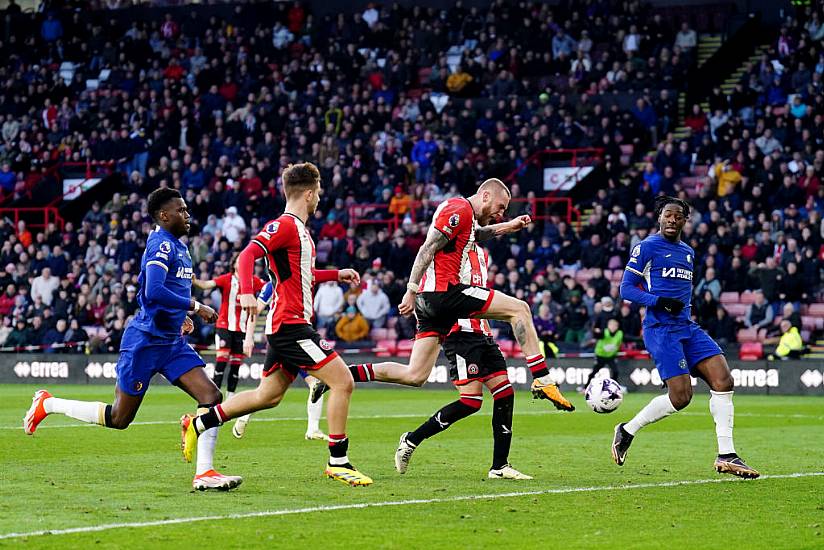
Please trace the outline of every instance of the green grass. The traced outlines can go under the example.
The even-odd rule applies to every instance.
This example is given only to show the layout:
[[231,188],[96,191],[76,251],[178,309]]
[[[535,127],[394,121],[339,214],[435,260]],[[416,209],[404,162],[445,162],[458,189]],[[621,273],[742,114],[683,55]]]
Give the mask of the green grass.
[[[489,397],[482,411],[423,444],[414,455],[408,474],[401,476],[394,472],[392,458],[399,434],[414,427],[455,395],[450,392],[420,389],[368,389],[355,392],[349,430],[351,460],[376,481],[372,487],[350,488],[320,476],[327,452],[323,443],[303,440],[306,390],[293,389],[278,409],[260,413],[240,442],[223,428],[216,457],[218,470],[244,476],[244,485],[230,493],[191,492],[192,465],[181,462],[175,419],[191,408],[191,401],[177,389],[157,385],[150,390],[136,421],[161,423],[136,425],[121,433],[96,427],[62,427],[73,422],[58,416],[48,418],[32,438],[18,428],[35,386],[0,385],[0,535],[110,524],[383,502],[436,498],[439,502],[296,513],[276,516],[223,519],[69,534],[0,538],[0,546],[99,548],[127,546],[209,548],[295,547],[518,548],[529,546],[669,548],[673,542],[695,548],[824,548],[824,476],[660,486],[666,482],[727,479],[711,471],[716,439],[705,396],[698,396],[686,411],[646,429],[637,439],[623,468],[613,465],[609,451],[613,425],[637,412],[652,394],[630,394],[616,414],[602,416],[589,412],[580,396],[573,397],[580,410],[570,414],[550,412],[545,403],[532,402],[523,391],[517,395],[511,462],[535,480],[518,482],[485,479],[492,450]],[[765,475],[824,472],[824,398],[737,396],[736,437],[738,451]],[[109,401],[113,388],[67,386],[49,388],[62,397]],[[463,500],[456,497],[585,487],[605,489]]]

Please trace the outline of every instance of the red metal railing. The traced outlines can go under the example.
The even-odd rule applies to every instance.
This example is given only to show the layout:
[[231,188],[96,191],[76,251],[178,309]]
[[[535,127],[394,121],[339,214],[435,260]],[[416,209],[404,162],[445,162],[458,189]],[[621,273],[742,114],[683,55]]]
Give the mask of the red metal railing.
[[26,222],[27,228],[32,229],[46,229],[50,223],[55,223],[62,231],[65,226],[65,220],[60,216],[57,207],[47,207],[6,208],[0,208],[0,216],[6,216],[10,214],[13,220],[15,230],[18,224],[21,220]]
[[[411,201],[409,211],[404,214],[389,214],[389,204],[357,204],[349,207],[349,213],[350,227],[356,228],[361,225],[385,226],[390,233],[394,232],[402,223],[405,217],[409,216],[413,223],[420,221],[418,211],[423,203],[419,201]],[[547,221],[554,215],[559,215],[569,224],[575,223],[577,231],[581,229],[581,213],[573,204],[572,199],[568,197],[543,197],[534,199],[522,198],[512,199],[511,203],[518,204],[528,203],[527,210],[532,219],[538,221]],[[564,208],[560,213],[554,210],[553,205],[559,205]],[[439,202],[432,202],[431,206],[436,207]]]

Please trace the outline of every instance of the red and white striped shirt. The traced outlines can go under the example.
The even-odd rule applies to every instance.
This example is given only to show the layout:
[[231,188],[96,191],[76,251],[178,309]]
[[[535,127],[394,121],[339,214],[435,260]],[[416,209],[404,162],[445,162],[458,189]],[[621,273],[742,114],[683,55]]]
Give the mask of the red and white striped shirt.
[[[246,313],[242,311],[239,300],[240,290],[239,280],[234,273],[227,273],[214,279],[216,286],[221,292],[221,304],[218,319],[216,323],[216,328],[222,328],[237,332],[245,332],[247,317]],[[253,277],[255,295],[262,289],[265,284],[263,280],[258,277]]]
[[[470,285],[486,287],[488,280],[488,267],[489,259],[488,254],[479,244],[474,243],[472,248],[468,254],[468,259],[461,273],[461,283]],[[481,334],[491,337],[493,335],[489,323],[486,319],[459,319],[450,332],[469,332]]]
[[302,220],[289,213],[285,213],[278,218],[267,223],[262,231],[255,236],[251,242],[263,250],[265,263],[273,286],[272,306],[267,317],[266,326],[266,334],[274,334],[282,324],[311,324],[313,312],[313,286],[315,259],[316,255],[314,242]]
[[472,207],[468,200],[462,197],[455,197],[442,202],[434,213],[433,220],[428,232],[438,231],[449,239],[448,244],[436,253],[432,262],[428,267],[420,283],[420,292],[437,292],[446,291],[449,286],[460,282],[462,272],[475,242],[474,235],[477,224]]

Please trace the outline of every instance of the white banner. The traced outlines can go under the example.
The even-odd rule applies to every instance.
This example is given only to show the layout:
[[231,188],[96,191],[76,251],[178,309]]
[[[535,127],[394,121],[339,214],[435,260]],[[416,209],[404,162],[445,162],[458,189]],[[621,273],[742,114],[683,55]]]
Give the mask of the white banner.
[[80,196],[84,192],[90,189],[100,182],[102,178],[92,178],[88,179],[84,178],[68,178],[63,180],[63,190],[64,200],[72,200]]
[[594,168],[586,165],[586,167],[552,167],[544,168],[544,190],[549,191],[567,191],[572,189],[579,181],[587,176]]

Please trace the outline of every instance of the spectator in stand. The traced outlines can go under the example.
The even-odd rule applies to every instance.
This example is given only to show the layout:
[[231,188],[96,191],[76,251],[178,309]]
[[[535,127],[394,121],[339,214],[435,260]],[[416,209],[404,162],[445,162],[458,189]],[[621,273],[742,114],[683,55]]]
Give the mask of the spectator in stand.
[[561,317],[562,321],[561,326],[566,328],[564,342],[568,344],[574,344],[579,346],[586,340],[587,332],[586,326],[589,316],[587,309],[582,302],[580,293],[576,292],[571,292],[569,302]]
[[344,315],[338,320],[335,326],[335,331],[339,339],[349,343],[357,342],[365,340],[369,334],[369,325],[362,315],[358,312],[356,306],[348,306]]
[[242,235],[246,235],[246,223],[244,219],[238,215],[238,210],[236,206],[231,206],[226,209],[222,226],[223,234],[230,243],[236,243],[241,242]]
[[800,330],[801,330],[802,326],[802,321],[801,316],[797,308],[794,304],[788,302],[783,305],[782,311],[782,318],[790,321],[791,324]]
[[637,311],[633,311],[630,305],[626,303],[622,303],[618,319],[620,324],[620,328],[624,335],[624,340],[627,342],[637,343],[642,342],[641,335],[641,320]]
[[[545,303],[541,303],[538,308],[537,313],[533,318],[534,323],[545,357],[553,358],[557,357],[559,350],[556,344],[560,339],[555,319],[550,310],[550,306]],[[548,291],[545,295],[549,296]]]
[[674,46],[681,49],[683,51],[688,54],[692,52],[697,46],[697,34],[694,30],[690,28],[688,22],[682,22],[680,30],[676,35]]
[[765,297],[764,292],[760,290],[755,290],[755,301],[748,306],[744,322],[745,327],[759,329],[769,327],[772,323],[774,316],[773,309],[767,301]]
[[338,221],[334,213],[329,213],[326,218],[326,222],[322,227],[318,238],[323,239],[338,240],[346,237],[346,229],[342,223]]
[[774,256],[767,256],[765,261],[750,269],[749,276],[756,279],[766,301],[772,304],[778,301],[779,297],[778,292],[778,287],[780,279],[785,273],[783,269],[777,266]]
[[339,284],[333,281],[329,281],[320,285],[317,291],[314,301],[314,309],[316,316],[316,321],[318,328],[323,328],[329,330],[333,328],[336,321],[343,309],[344,303],[344,297],[343,292]]
[[432,179],[434,155],[437,150],[437,144],[433,141],[431,132],[427,130],[424,134],[423,139],[418,141],[413,147],[411,156],[412,160],[415,164],[416,170],[415,176],[417,181],[422,182],[428,182]]
[[6,339],[4,346],[10,350],[15,351],[28,345],[31,343],[31,331],[22,317],[18,317],[16,320],[14,329],[9,334]]
[[727,312],[722,306],[717,306],[715,314],[715,318],[709,320],[706,326],[709,334],[723,349],[736,342],[736,326],[735,321],[731,318]]
[[394,193],[389,203],[388,212],[393,215],[400,216],[404,216],[409,212],[411,200],[410,196],[404,192],[403,187],[398,185],[394,189]]
[[62,344],[66,341],[67,327],[67,323],[65,319],[60,319],[56,321],[56,326],[46,331],[43,337],[42,344],[45,348],[45,353],[56,353],[62,350]]
[[48,267],[43,267],[41,274],[33,279],[31,289],[31,294],[32,298],[41,300],[44,305],[51,306],[54,296],[54,291],[59,287],[59,280],[51,275],[51,269]]
[[[778,339],[778,344],[775,350],[775,355],[779,360],[799,359],[810,351],[805,344],[797,327],[793,326],[788,320],[782,320],[780,324],[781,335]],[[765,341],[768,344],[776,344],[776,338],[772,338]],[[770,355],[769,358],[774,360],[774,356]]]
[[369,281],[367,290],[359,295],[357,299],[357,306],[362,315],[368,322],[371,328],[383,328],[386,323],[387,316],[390,310],[390,304],[388,296],[384,293],[377,281],[373,279]]
[[721,284],[716,277],[716,272],[714,268],[708,268],[705,272],[703,277],[695,288],[694,293],[695,297],[702,296],[705,291],[710,292],[713,300],[718,302],[722,289]]

